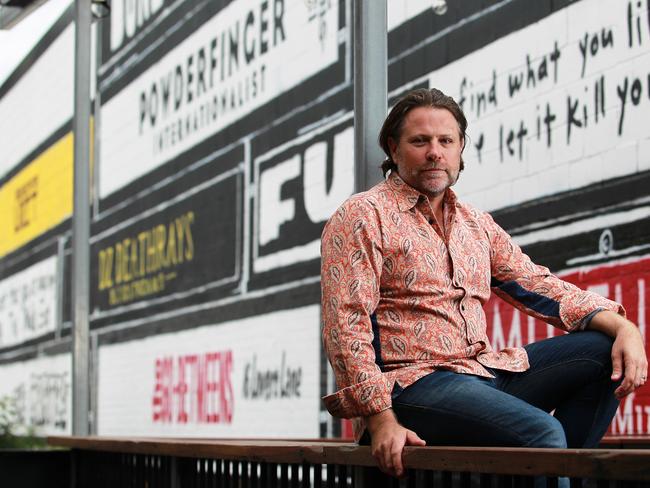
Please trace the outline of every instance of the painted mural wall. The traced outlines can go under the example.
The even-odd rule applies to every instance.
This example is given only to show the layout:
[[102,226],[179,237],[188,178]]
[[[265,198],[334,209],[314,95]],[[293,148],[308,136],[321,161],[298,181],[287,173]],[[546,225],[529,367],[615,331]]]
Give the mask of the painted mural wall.
[[72,138],[74,39],[73,11],[59,0],[58,7],[63,14],[36,45],[31,53],[0,86],[0,257],[0,397],[12,398],[18,415],[16,420],[24,433],[29,426],[41,434],[71,432],[71,359],[68,340],[70,324],[64,322],[64,273],[65,248],[69,238],[73,196],[73,142]]
[[[326,219],[354,189],[351,0],[114,0],[110,17],[102,21],[98,67],[97,154],[91,239],[91,318],[94,431],[103,435],[234,436],[311,437],[349,434],[348,425],[329,418],[318,398],[336,388],[320,346],[319,236]],[[457,186],[461,198],[491,212],[528,254],[568,280],[622,302],[646,338],[650,244],[650,130],[644,122],[650,103],[650,1],[582,0],[532,3],[522,0],[441,3],[428,0],[390,1],[388,5],[389,103],[411,86],[438,87],[456,98],[469,116],[469,139],[465,152],[467,167]],[[70,216],[72,205],[72,14],[70,9],[0,91],[0,133],[9,135],[0,146],[0,394],[15,397],[24,422],[48,432],[70,432]],[[558,332],[495,300],[485,305],[494,347],[524,344]],[[624,400],[610,431],[615,434],[650,434],[650,393],[642,390]],[[54,87],[39,83],[47,72]]]

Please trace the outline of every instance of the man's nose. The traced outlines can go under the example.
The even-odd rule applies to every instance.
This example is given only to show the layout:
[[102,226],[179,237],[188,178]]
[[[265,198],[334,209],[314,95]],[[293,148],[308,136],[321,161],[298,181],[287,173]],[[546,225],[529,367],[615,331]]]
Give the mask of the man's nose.
[[440,159],[441,155],[441,148],[440,144],[436,141],[431,141],[429,145],[428,146],[427,155],[427,159],[431,160],[432,161],[437,161]]

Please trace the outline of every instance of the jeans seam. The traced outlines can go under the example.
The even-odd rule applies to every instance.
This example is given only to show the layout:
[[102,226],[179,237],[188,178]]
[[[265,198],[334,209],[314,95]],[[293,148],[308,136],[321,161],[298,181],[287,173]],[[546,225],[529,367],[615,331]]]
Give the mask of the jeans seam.
[[[408,409],[420,410],[434,413],[440,413],[446,415],[451,415],[462,419],[466,419],[468,415],[459,415],[454,412],[447,410],[438,409],[434,407],[425,406],[406,403],[399,402],[401,403],[394,404],[394,407],[404,407]],[[522,447],[525,447],[525,442],[516,431],[513,431],[503,427],[498,427],[501,429],[516,438],[517,438]],[[492,423],[487,419],[480,418],[476,417],[475,420],[480,420],[487,423]]]
[[582,358],[580,359],[571,359],[564,362],[555,364],[552,366],[548,366],[542,369],[538,369],[535,371],[528,370],[529,376],[535,376],[542,373],[559,366],[565,366],[569,365],[573,363],[586,362],[594,363],[600,367],[602,371],[605,369],[604,365],[600,362],[591,358]]
[[[582,358],[580,359],[571,359],[561,363],[556,364],[552,366],[548,366],[542,369],[538,369],[535,371],[528,371],[529,378],[533,378],[554,368],[558,366],[568,366],[576,363],[585,362],[594,363],[600,367],[600,373],[602,374],[605,370],[605,366],[600,362],[590,358]],[[508,388],[502,388],[498,386],[497,387],[499,390],[512,395],[517,396],[517,392],[516,388],[512,393]]]

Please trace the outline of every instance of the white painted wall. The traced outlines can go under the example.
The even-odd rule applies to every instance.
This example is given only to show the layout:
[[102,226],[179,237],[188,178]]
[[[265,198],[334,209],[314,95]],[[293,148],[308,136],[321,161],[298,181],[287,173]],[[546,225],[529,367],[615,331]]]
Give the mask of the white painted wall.
[[6,365],[0,366],[0,397],[9,397],[13,399],[18,409],[20,429],[15,434],[27,433],[26,427],[31,427],[35,429],[35,434],[40,436],[51,435],[69,435],[71,431],[71,355],[44,356],[33,360],[21,361]]
[[[649,169],[650,165],[650,128],[647,123],[647,113],[650,108],[648,69],[650,65],[650,26],[647,21],[647,11],[631,3],[632,46],[629,45],[628,18],[628,2],[604,0],[578,2],[520,31],[515,32],[429,75],[430,86],[440,88],[460,102],[464,98],[464,109],[469,120],[469,139],[465,152],[467,168],[458,185],[459,194],[487,211]],[[509,82],[523,76],[520,91],[510,93]],[[491,98],[495,101],[479,105],[479,97]],[[528,65],[533,70],[535,81],[528,81]],[[553,120],[546,124],[547,106]],[[640,15],[640,31],[636,30],[636,17]],[[513,138],[509,149],[507,143],[511,130]],[[480,155],[475,146],[483,140]],[[545,65],[547,76],[539,76]],[[635,97],[630,101],[633,84]],[[612,42],[602,42],[611,37]]]
[[443,15],[447,10],[447,2],[454,0],[408,0],[390,1],[386,1],[387,11],[387,24],[388,30],[392,30],[412,18],[428,9],[433,9],[436,14]]
[[[354,129],[349,124],[354,114],[348,113],[287,143],[281,145],[256,158],[254,162],[255,174],[256,202],[254,220],[254,234],[253,271],[258,273],[300,262],[312,260],[320,257],[320,236],[315,236],[313,241],[262,256],[259,252],[260,247],[281,237],[282,225],[297,218],[298,210],[298,200],[304,202],[304,212],[309,220],[308,224],[325,222],[344,201],[354,192]],[[302,195],[282,196],[282,189],[286,182],[297,178],[301,180]],[[333,160],[332,184],[328,187],[326,179],[326,162],[329,155]],[[339,125],[330,144],[323,140],[320,134]],[[286,158],[267,168],[261,169],[261,165],[270,160],[277,159],[279,154],[288,154]]]
[[2,143],[0,143],[0,176],[4,175],[21,161],[56,130],[71,119],[73,114],[74,69],[74,27],[71,23],[52,43],[22,78],[9,91],[4,97],[0,98],[0,131]]
[[[212,437],[317,437],[319,424],[320,346],[319,307],[315,305],[287,311],[282,311],[177,333],[154,336],[141,340],[99,347],[98,434],[103,435],[137,435]],[[265,387],[255,379],[257,373],[275,372],[279,375]],[[167,398],[172,416],[166,420],[155,416],[166,410],[161,406]],[[205,395],[205,415],[201,417],[195,404],[200,395]],[[199,363],[206,368],[206,376],[199,377]],[[165,370],[163,364],[168,359],[170,368]],[[182,419],[182,412],[187,412],[187,419]],[[217,415],[209,420],[207,415]]]
[[[336,61],[338,57],[338,2],[332,2],[322,15],[314,15],[307,3],[300,0],[286,0],[282,2],[254,2],[239,0],[230,4],[185,39],[102,107],[102,117],[100,159],[100,195],[104,197],[202,141]],[[246,41],[255,56],[247,65],[240,53],[239,66],[230,72],[229,57],[222,54],[221,48],[224,38],[228,49],[229,32],[239,26],[241,42],[249,10],[255,20]],[[276,5],[283,5],[282,25],[285,37],[282,41],[279,32],[275,43],[274,9]],[[234,98],[234,106],[229,102],[229,108],[213,110],[215,98],[220,108],[223,95],[230,101]],[[167,112],[163,107],[162,94],[166,86],[171,91]],[[262,16],[268,24],[268,30],[261,36],[258,32]],[[206,90],[199,88],[199,71],[203,72]],[[268,43],[268,51],[261,52],[262,36]],[[199,69],[200,57],[205,59],[204,70]],[[260,4],[267,5],[268,10],[260,11]],[[174,92],[174,83],[184,87]],[[211,70],[213,57],[217,68]],[[179,104],[175,108],[175,92]],[[209,83],[210,72],[215,79]],[[216,37],[216,48],[211,48]],[[193,94],[188,95],[187,86]]]
[[57,256],[52,256],[0,281],[0,347],[11,346],[38,337],[55,330],[56,324],[56,305],[57,301],[56,284],[56,272]]
[[[74,34],[75,30],[73,21],[51,43],[22,77],[0,100],[0,177],[4,176],[54,133],[72,119],[74,107]],[[91,36],[90,94],[94,97],[95,89],[95,24],[93,24]]]

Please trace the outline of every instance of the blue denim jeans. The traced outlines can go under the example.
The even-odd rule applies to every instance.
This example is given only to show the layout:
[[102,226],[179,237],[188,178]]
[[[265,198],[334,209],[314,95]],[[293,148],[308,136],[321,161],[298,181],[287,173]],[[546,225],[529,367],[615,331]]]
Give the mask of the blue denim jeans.
[[[606,431],[617,409],[618,402],[613,393],[619,383],[610,381],[612,339],[596,331],[585,331],[551,338],[524,346],[529,356],[530,369],[520,374],[493,369],[494,379],[442,370],[427,375],[405,389],[398,387],[393,391],[393,409],[401,424],[414,431],[430,445],[517,446],[522,447],[595,448]],[[568,486],[568,480],[560,480],[560,486]]]

